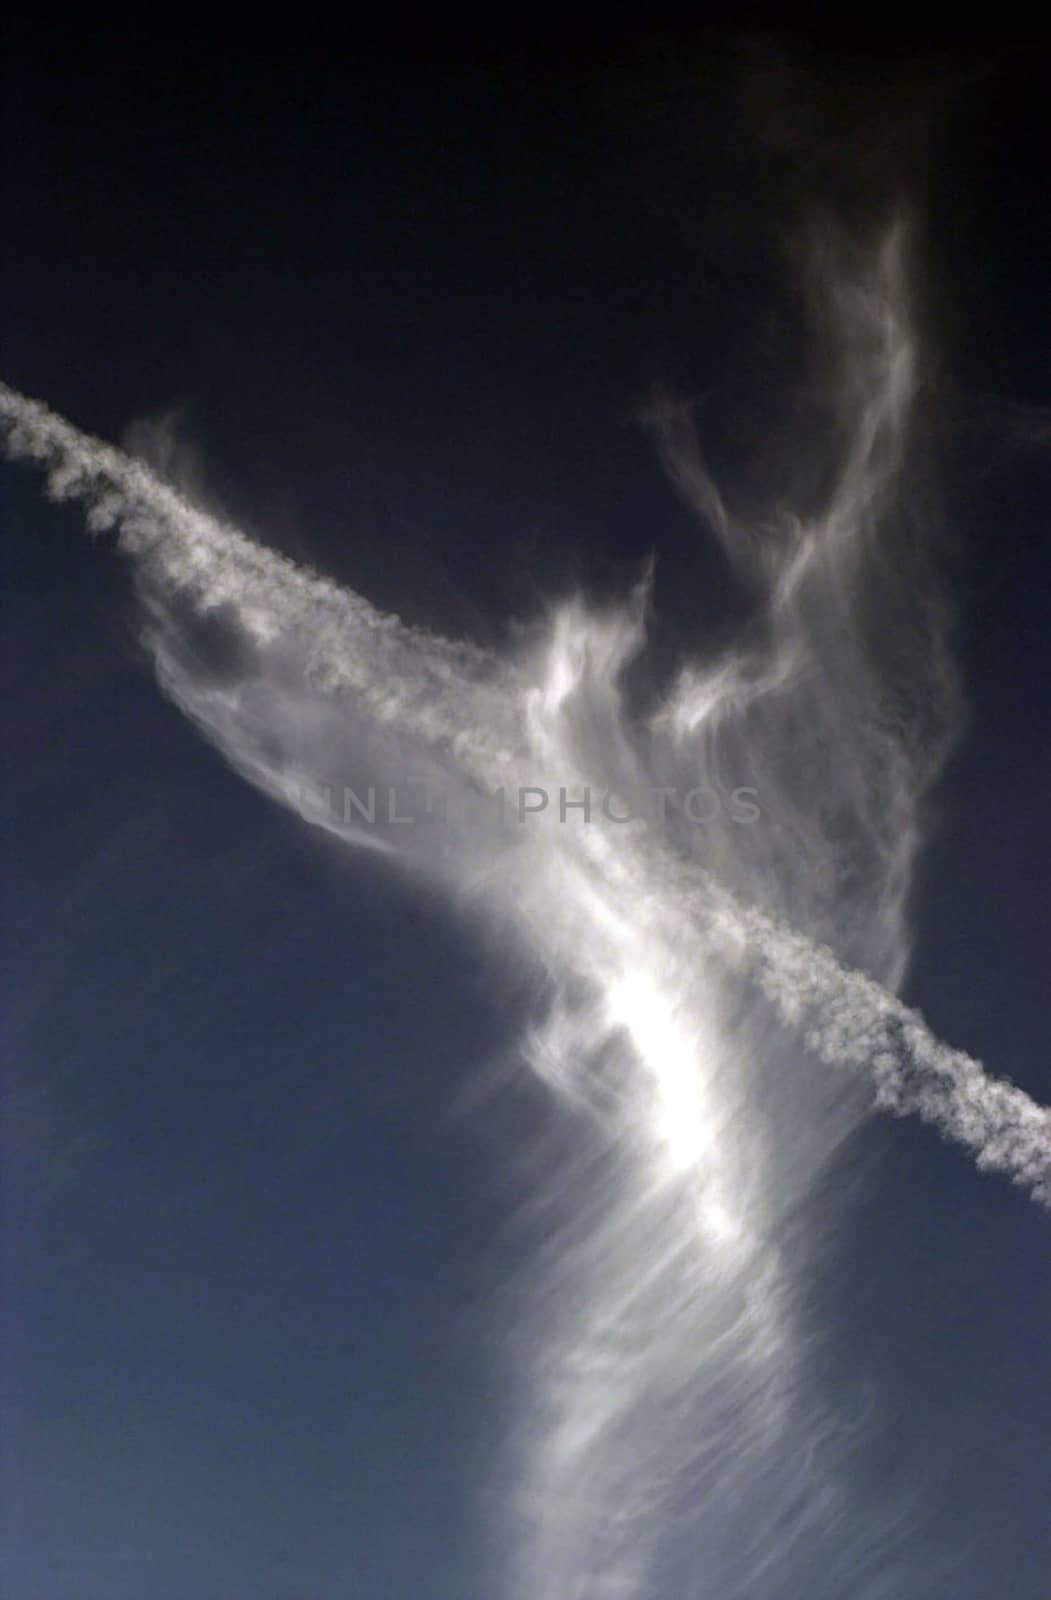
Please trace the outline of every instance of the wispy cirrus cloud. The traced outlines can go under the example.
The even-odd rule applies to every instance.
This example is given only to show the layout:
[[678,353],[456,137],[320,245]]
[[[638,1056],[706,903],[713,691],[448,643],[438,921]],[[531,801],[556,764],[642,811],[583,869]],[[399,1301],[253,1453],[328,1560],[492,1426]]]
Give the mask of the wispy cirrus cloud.
[[[137,576],[146,637],[162,688],[238,771],[272,797],[301,811],[304,790],[351,784],[361,792],[379,772],[479,802],[507,789],[615,793],[689,788],[700,773],[762,795],[763,826],[744,830],[718,815],[701,830],[593,815],[576,827],[545,807],[525,827],[468,827],[469,803],[431,830],[318,806],[308,819],[352,844],[377,845],[499,926],[540,979],[542,997],[522,1054],[587,1128],[588,1161],[565,1178],[524,1376],[518,1483],[511,1510],[514,1583],[533,1600],[626,1600],[649,1594],[686,1501],[715,1595],[762,1594],[828,1560],[828,1527],[857,1594],[885,1594],[875,1561],[845,1527],[834,1475],[835,1427],[798,1394],[802,1334],[794,1255],[784,1233],[846,1136],[874,1107],[919,1117],[1045,1204],[1051,1203],[1051,1113],[941,1040],[896,996],[908,957],[906,900],[923,829],[923,801],[954,736],[958,708],[945,609],[910,493],[919,462],[913,423],[923,358],[913,304],[910,221],[897,210],[877,228],[814,227],[798,257],[823,351],[829,426],[820,506],[776,505],[763,520],[740,517],[709,473],[689,409],[662,400],[650,418],[671,477],[753,588],[754,620],[747,637],[713,661],[697,654],[661,701],[640,709],[626,690],[626,672],[646,646],[649,577],[617,608],[564,601],[533,648],[499,655],[410,626],[210,515],[143,462],[83,434],[39,403],[0,385],[0,421],[7,455],[42,465],[52,498],[82,502],[92,532],[112,531]],[[201,648],[206,629],[222,633],[223,651]]]

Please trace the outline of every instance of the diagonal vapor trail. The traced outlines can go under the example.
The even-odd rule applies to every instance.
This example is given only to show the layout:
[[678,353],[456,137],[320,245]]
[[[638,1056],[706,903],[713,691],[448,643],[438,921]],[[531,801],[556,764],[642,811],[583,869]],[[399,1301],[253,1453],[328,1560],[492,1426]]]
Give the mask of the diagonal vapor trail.
[[[416,629],[374,609],[365,599],[255,542],[191,504],[139,461],[73,427],[42,404],[0,382],[0,428],[7,457],[39,463],[46,471],[50,499],[84,503],[91,532],[116,529],[118,548],[162,587],[202,615],[228,609],[249,638],[264,645],[285,634],[309,631],[309,667],[323,691],[351,694],[378,723],[391,725],[450,756],[477,782],[496,789],[513,769],[523,687],[510,667],[472,645]],[[710,874],[693,867],[685,891],[680,867],[668,897],[678,916],[702,930],[704,949],[753,977],[783,1022],[803,1034],[807,1047],[829,1065],[869,1072],[881,1109],[916,1115],[971,1152],[982,1169],[1001,1172],[1043,1204],[1051,1206],[1051,1111],[932,1034],[921,1015],[870,978],[841,964],[828,947],[785,927],[755,908],[744,905]]]

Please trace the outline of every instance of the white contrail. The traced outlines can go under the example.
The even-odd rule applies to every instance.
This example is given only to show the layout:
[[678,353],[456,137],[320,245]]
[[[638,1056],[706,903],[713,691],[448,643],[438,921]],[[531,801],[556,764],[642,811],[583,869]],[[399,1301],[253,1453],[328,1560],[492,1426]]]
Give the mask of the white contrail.
[[[239,530],[193,506],[140,462],[73,427],[41,404],[0,383],[0,424],[7,456],[44,465],[50,499],[83,501],[92,532],[116,528],[120,548],[163,588],[202,615],[227,608],[251,641],[264,644],[301,632],[309,636],[309,664],[321,689],[352,694],[375,720],[456,757],[474,779],[496,787],[506,782],[522,761],[512,744],[519,720],[513,701],[528,698],[519,674],[472,645],[448,640],[376,611],[366,600],[245,537]],[[693,919],[735,964],[751,962],[764,993],[787,1024],[805,1031],[807,1045],[829,1064],[867,1069],[876,1082],[878,1105],[899,1113],[913,1112],[974,1153],[981,1167],[1002,1172],[1046,1204],[1051,1204],[1051,1114],[1019,1089],[988,1074],[976,1060],[938,1041],[918,1014],[869,978],[840,964],[829,949],[740,904],[711,874],[692,868],[690,890],[673,889],[671,899],[683,920]]]
[[[527,1060],[569,1104],[582,1108],[588,1159],[563,1176],[529,1350],[515,1527],[517,1592],[531,1600],[637,1600],[663,1581],[681,1593],[665,1544],[681,1517],[705,1548],[700,1595],[765,1597],[849,1558],[822,1545],[844,1516],[829,1466],[836,1426],[801,1406],[795,1375],[803,1339],[789,1225],[845,1136],[875,1105],[920,1117],[1046,1204],[1051,1204],[1051,1113],[937,1038],[895,994],[907,961],[906,896],[922,830],[921,802],[953,735],[955,698],[942,609],[910,505],[901,493],[919,365],[907,276],[909,229],[897,218],[873,242],[820,230],[805,269],[828,339],[828,431],[841,445],[825,472],[822,510],[750,522],[735,513],[704,467],[688,413],[664,403],[652,418],[671,475],[754,586],[756,619],[746,646],[684,669],[670,696],[644,716],[627,704],[626,668],[645,643],[646,586],[622,609],[599,614],[580,601],[560,606],[535,653],[504,659],[405,625],[201,510],[145,466],[0,384],[0,422],[7,454],[42,463],[52,497],[83,501],[92,530],[113,528],[138,577],[160,683],[238,770],[273,796],[301,809],[304,792],[406,773],[473,803],[441,827],[363,829],[360,818],[320,806],[309,817],[350,842],[378,842],[502,925],[543,978],[546,1006],[524,1045]],[[762,825],[719,814],[698,829],[675,811],[660,821],[560,812],[560,801],[655,790],[681,793],[702,780],[759,797]],[[526,821],[481,828],[476,803],[526,790],[554,798]],[[237,648],[223,673],[201,660],[192,632],[199,618],[214,618]],[[870,1554],[843,1571],[841,1587],[862,1599],[895,1593]]]

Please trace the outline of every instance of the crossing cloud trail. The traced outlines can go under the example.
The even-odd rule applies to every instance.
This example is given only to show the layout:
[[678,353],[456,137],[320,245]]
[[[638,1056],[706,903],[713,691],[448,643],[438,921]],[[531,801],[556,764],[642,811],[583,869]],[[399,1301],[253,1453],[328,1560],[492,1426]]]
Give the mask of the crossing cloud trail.
[[[940,1039],[896,996],[908,955],[906,904],[927,794],[957,729],[957,699],[943,602],[925,539],[916,408],[924,379],[912,284],[913,229],[904,210],[861,228],[815,223],[796,256],[821,364],[825,432],[799,506],[779,505],[761,520],[738,518],[706,468],[689,408],[662,401],[650,420],[670,475],[750,586],[754,610],[745,637],[714,660],[704,641],[657,703],[640,704],[631,669],[646,647],[649,578],[618,609],[571,599],[554,608],[540,642],[497,655],[408,626],[208,514],[141,461],[81,433],[40,404],[0,385],[5,452],[43,465],[51,498],[83,502],[92,532],[113,529],[136,574],[148,642],[162,688],[245,778],[349,843],[381,848],[505,931],[509,954],[538,975],[539,1004],[522,1053],[574,1119],[577,1155],[546,1202],[552,1220],[522,1343],[521,1404],[506,1525],[496,1542],[508,1591],[531,1600],[643,1600],[652,1595],[899,1594],[890,1556],[897,1513],[859,1525],[843,1486],[844,1431],[805,1380],[808,1336],[800,1287],[813,1230],[798,1221],[845,1137],[875,1108],[916,1115],[1045,1204],[1051,1204],[1051,1113]],[[386,790],[412,784],[440,800],[441,817],[403,823]]]

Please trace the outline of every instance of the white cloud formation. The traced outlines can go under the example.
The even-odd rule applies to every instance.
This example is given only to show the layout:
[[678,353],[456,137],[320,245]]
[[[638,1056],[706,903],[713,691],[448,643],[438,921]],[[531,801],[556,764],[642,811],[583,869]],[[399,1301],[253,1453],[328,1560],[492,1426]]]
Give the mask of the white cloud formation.
[[[805,1572],[806,1532],[841,1515],[822,1437],[837,1430],[810,1407],[801,1456],[797,1367],[802,1328],[786,1259],[786,1230],[846,1136],[873,1106],[920,1117],[1045,1204],[1051,1203],[1051,1113],[937,1037],[896,995],[907,961],[906,895],[922,831],[922,803],[956,729],[956,700],[944,608],[913,503],[913,415],[922,362],[911,310],[908,225],[900,216],[868,240],[818,229],[804,269],[827,348],[827,485],[819,511],[779,507],[761,523],[737,518],[706,468],[688,410],[663,402],[651,416],[671,476],[754,588],[754,622],[746,639],[714,660],[688,662],[663,702],[638,712],[625,690],[625,672],[646,643],[647,582],[621,607],[600,611],[578,599],[557,607],[540,646],[502,658],[407,625],[205,513],[139,461],[79,432],[42,405],[0,385],[0,422],[8,455],[42,463],[52,498],[83,501],[91,530],[113,529],[140,582],[150,645],[161,686],[240,772],[276,799],[303,810],[303,796],[415,780],[454,801],[444,825],[407,827],[320,804],[307,817],[350,842],[378,845],[499,924],[542,978],[545,998],[523,1047],[531,1067],[583,1116],[591,1158],[565,1178],[523,1390],[522,1462],[513,1516],[516,1584],[532,1600],[629,1600],[652,1593],[665,1529],[689,1502],[714,1595],[767,1594],[771,1570]],[[663,824],[546,808],[524,823],[480,824],[501,789],[625,795],[665,787],[681,795],[699,781],[755,792],[762,816],[752,827],[722,811],[698,827],[671,808]],[[196,630],[213,624],[230,643],[222,671],[200,649]],[[890,1593],[853,1569],[854,1594]],[[791,1463],[770,1442],[795,1440]]]

